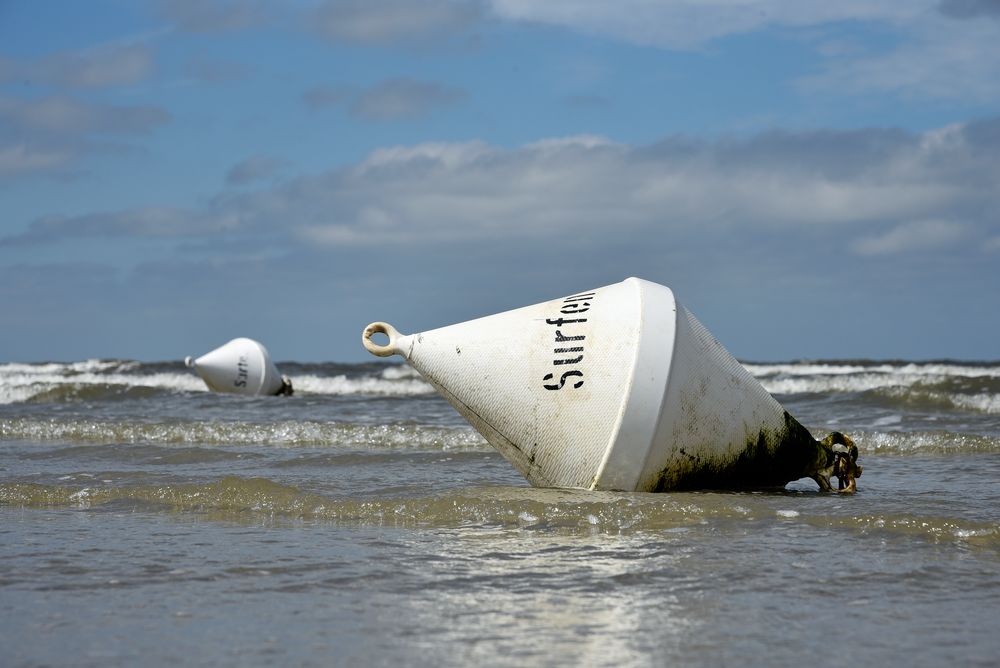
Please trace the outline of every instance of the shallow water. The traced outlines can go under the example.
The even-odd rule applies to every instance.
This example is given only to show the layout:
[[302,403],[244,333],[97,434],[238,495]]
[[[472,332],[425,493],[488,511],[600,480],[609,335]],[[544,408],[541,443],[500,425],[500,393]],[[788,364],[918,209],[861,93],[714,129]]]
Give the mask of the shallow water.
[[67,365],[0,364],[0,641],[6,665],[238,664],[355,665],[729,665],[800,665],[818,660],[865,665],[995,665],[1000,657],[1000,484],[1000,364],[834,362],[747,366],[817,437],[834,428],[856,437],[865,469],[856,496],[821,495],[807,479],[780,493],[623,494],[533,489],[442,400],[406,368],[386,365],[279,364],[295,383],[296,396],[252,399],[212,394],[179,364],[93,361]]

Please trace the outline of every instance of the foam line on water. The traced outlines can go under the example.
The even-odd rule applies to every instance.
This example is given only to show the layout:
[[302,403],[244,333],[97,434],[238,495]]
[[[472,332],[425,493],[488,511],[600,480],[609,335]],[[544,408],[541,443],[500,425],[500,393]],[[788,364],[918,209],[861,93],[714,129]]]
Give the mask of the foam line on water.
[[75,419],[0,418],[0,439],[42,442],[59,442],[89,444],[147,443],[156,444],[263,445],[278,447],[330,447],[375,450],[389,449],[479,450],[490,449],[485,441],[469,426],[456,427],[397,424],[374,425],[293,420],[262,423],[239,421],[186,421],[182,422],[110,421]]

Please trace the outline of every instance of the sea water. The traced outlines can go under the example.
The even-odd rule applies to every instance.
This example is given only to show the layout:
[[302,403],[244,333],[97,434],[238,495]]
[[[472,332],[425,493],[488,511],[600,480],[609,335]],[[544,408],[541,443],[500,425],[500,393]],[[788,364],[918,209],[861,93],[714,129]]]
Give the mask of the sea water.
[[278,364],[295,386],[295,396],[250,398],[212,393],[181,363],[93,360],[69,364],[0,364],[0,654],[4,666],[69,665],[555,665],[559,666],[734,665],[997,665],[1000,652],[1000,363],[842,361],[746,365],[771,393],[818,438],[836,429],[856,439],[865,471],[854,496],[821,494],[811,480],[794,482],[783,492],[636,494],[534,489],[409,368],[392,364]]

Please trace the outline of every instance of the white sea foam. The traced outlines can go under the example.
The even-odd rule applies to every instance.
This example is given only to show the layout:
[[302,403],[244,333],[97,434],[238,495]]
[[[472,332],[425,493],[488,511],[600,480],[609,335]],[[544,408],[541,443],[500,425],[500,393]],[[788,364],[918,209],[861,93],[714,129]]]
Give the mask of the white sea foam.
[[763,377],[758,379],[768,392],[775,394],[822,393],[841,392],[859,392],[897,386],[911,386],[918,382],[932,382],[946,379],[945,377],[909,376],[898,374],[867,374],[797,377]]
[[881,376],[966,377],[972,378],[985,377],[1000,377],[1000,365],[982,366],[933,363],[911,363],[900,365],[885,364],[873,365],[851,365],[815,363],[786,363],[782,364],[747,364],[743,365],[758,379],[779,375],[790,376],[828,376],[851,375]]
[[402,365],[388,367],[382,372],[381,377],[387,380],[421,379],[420,374],[410,366]]
[[24,402],[43,391],[32,386],[23,386],[11,387],[4,385],[0,385],[0,404],[7,404]]
[[871,454],[918,454],[993,453],[1000,452],[1000,438],[992,436],[952,432],[928,432],[876,431],[874,432],[858,432],[854,434],[855,441],[863,452]]
[[478,433],[470,427],[442,427],[402,424],[362,425],[345,423],[290,420],[270,423],[201,421],[177,422],[114,421],[85,419],[0,418],[0,438],[39,441],[62,441],[72,443],[117,443],[261,445],[265,444],[277,447],[365,447],[369,449],[424,449],[450,451],[479,451],[489,447]]
[[973,395],[948,395],[948,400],[958,407],[966,409],[985,413],[991,415],[1000,414],[1000,395],[982,393]]
[[[148,387],[166,389],[176,391],[197,391],[206,389],[204,383],[196,376],[177,373],[132,374],[80,372],[67,376],[62,370],[72,365],[58,365],[58,369],[40,372],[38,367],[49,367],[53,365],[40,365],[27,371],[18,369],[0,368],[0,405],[24,401],[62,386],[81,386],[114,385],[128,387]],[[16,367],[21,365],[5,365],[5,367]]]
[[[84,362],[31,364],[17,363],[0,364],[0,404],[23,402],[61,387],[111,386],[156,388],[176,392],[208,392],[204,382],[192,372],[124,373],[142,366],[136,362],[89,360]],[[376,376],[363,376],[352,378],[345,375],[330,376],[304,375],[290,377],[297,393],[340,395],[412,396],[433,393],[433,388],[422,380],[410,367],[389,367]]]
[[887,365],[877,367],[850,365],[816,364],[807,363],[799,364],[791,363],[787,364],[743,364],[755,377],[760,378],[777,375],[791,375],[795,376],[808,375],[834,375],[858,373],[870,371],[888,372],[896,368]]
[[1000,364],[911,363],[852,364],[820,363],[747,364],[747,368],[761,383],[768,392],[778,395],[856,393],[873,391],[884,397],[903,403],[993,415],[1000,414],[1000,393],[995,393],[996,379],[1000,378]]
[[903,419],[903,414],[893,414],[880,417],[871,422],[872,427],[882,428],[897,425],[901,423]]
[[10,363],[0,364],[0,377],[9,374],[21,374],[50,375],[55,374],[63,376],[79,373],[94,372],[110,370],[126,371],[136,367],[141,363],[130,361],[90,359],[83,361],[68,363]]
[[944,392],[925,389],[921,385],[948,381],[947,376],[892,376],[880,377],[867,374],[863,376],[842,376],[803,378],[760,379],[763,386],[770,393],[779,395],[812,393],[821,394],[861,392],[876,390],[889,397],[904,400],[931,402],[940,406],[993,415],[1000,414],[1000,395],[991,393],[964,394],[956,392]]
[[388,380],[377,377],[369,377],[349,378],[344,375],[330,377],[311,375],[290,377],[295,391],[314,394],[351,395],[408,396],[430,394],[434,392],[433,388],[425,382],[416,378],[397,380]]
[[[988,366],[930,363],[863,365],[848,365],[803,363],[799,364],[748,364],[747,368],[769,392],[776,394],[863,392],[873,390],[898,388],[901,392],[908,392],[912,389],[944,383],[958,379],[977,379],[972,382],[989,383],[994,378],[1000,378],[1000,366],[994,365]],[[1000,397],[993,394],[970,395],[948,393],[947,397],[956,407],[988,412],[993,412]]]

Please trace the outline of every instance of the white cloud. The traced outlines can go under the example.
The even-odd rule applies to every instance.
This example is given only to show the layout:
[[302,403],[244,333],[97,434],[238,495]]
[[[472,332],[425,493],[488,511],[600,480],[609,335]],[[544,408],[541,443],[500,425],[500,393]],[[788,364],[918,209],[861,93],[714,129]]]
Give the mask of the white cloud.
[[862,255],[889,255],[914,252],[943,250],[968,236],[969,231],[965,225],[945,220],[924,220],[900,224],[882,234],[861,239],[853,245],[853,250]]
[[549,139],[510,150],[478,142],[426,144],[380,149],[358,164],[247,193],[231,193],[201,210],[160,212],[131,211],[33,224],[23,241],[41,242],[66,235],[181,236],[211,240],[259,237],[291,245],[346,247],[417,246],[570,241],[595,245],[640,237],[655,245],[706,247],[720,242],[744,247],[801,243],[812,238],[866,255],[962,249],[996,236],[996,222],[985,213],[1000,208],[995,185],[1000,179],[1000,120],[914,134],[891,130],[802,133],[768,133],[742,140],[697,141],[674,138],[649,146],[631,146],[592,136]]
[[0,97],[0,173],[10,178],[38,174],[65,173],[67,167],[89,154],[110,150],[122,150],[122,146],[108,146],[110,137],[134,137],[147,134],[171,121],[169,113],[159,107],[145,106],[121,106],[92,103],[61,96],[50,96],[36,99],[23,99],[12,97]]
[[368,120],[386,121],[417,118],[428,114],[437,109],[456,104],[465,98],[466,94],[463,89],[443,85],[433,82],[421,81],[405,78],[395,78],[383,81],[367,89],[353,86],[325,86],[309,89],[303,93],[302,98],[306,105],[314,110],[329,107],[345,106],[353,117]]
[[1000,3],[995,0],[941,0],[939,7],[940,11],[944,14],[955,18],[968,19],[973,19],[983,17],[989,17],[1000,18]]
[[483,156],[492,155],[495,151],[489,144],[479,141],[460,143],[425,143],[414,146],[396,146],[377,149],[358,165],[357,172],[364,173],[384,167],[389,168],[431,162],[452,169],[474,161]]
[[[377,201],[397,224],[394,230],[380,229],[369,238],[408,242],[514,234],[529,236],[552,234],[564,229],[605,234],[609,226],[635,225],[677,230],[707,224],[719,230],[745,227],[782,229],[834,225],[863,225],[870,221],[907,220],[929,210],[947,209],[969,194],[960,184],[946,180],[936,184],[933,177],[956,167],[968,157],[954,154],[947,167],[936,162],[943,154],[928,150],[922,137],[872,131],[871,136],[840,137],[856,169],[833,168],[836,157],[814,157],[812,168],[803,169],[798,155],[790,154],[787,143],[797,144],[801,154],[818,153],[814,147],[827,138],[785,136],[740,143],[663,143],[655,146],[635,148],[588,136],[538,142],[510,152],[481,144],[432,145],[380,150],[355,169],[305,184],[295,193],[309,201],[312,194],[338,202],[334,238],[361,242],[366,235],[347,236],[345,229],[367,230],[368,224],[351,209],[351,202]],[[875,165],[863,147],[866,140],[874,142],[894,141],[896,145]],[[321,237],[317,223],[310,228],[313,238]]]
[[461,100],[465,94],[463,90],[430,82],[415,81],[410,79],[392,79],[383,82],[364,92],[351,104],[351,113],[360,118],[376,120],[390,120],[419,117],[428,113],[433,109],[453,104]]
[[184,30],[192,32],[219,32],[244,29],[258,25],[272,18],[267,1],[259,0],[158,0],[158,8],[162,16]]
[[314,110],[350,104],[352,100],[356,98],[359,93],[357,87],[345,86],[318,86],[309,89],[303,92],[302,98],[307,107]]
[[113,48],[104,48],[78,54],[57,57],[46,64],[51,80],[68,86],[80,88],[99,88],[132,84],[140,82],[149,77],[152,72],[152,51],[145,45],[127,45]]
[[64,165],[72,159],[73,152],[64,148],[47,148],[39,146],[31,146],[22,142],[8,146],[0,146],[0,176],[16,176],[47,171]]
[[326,0],[307,17],[310,28],[329,41],[374,45],[428,39],[457,33],[472,25],[482,17],[482,11],[478,2],[466,0],[424,0],[418,3],[407,0],[381,0],[374,2],[363,0]]
[[56,53],[40,60],[23,62],[10,60],[0,63],[0,80],[30,80],[53,86],[83,89],[132,85],[147,80],[153,74],[153,52],[146,44],[126,42],[107,44],[84,50]]
[[[700,0],[625,0],[613,3],[596,0],[491,0],[493,15],[504,20],[535,22],[645,46],[684,50],[701,49],[715,40],[776,28],[797,31],[801,38],[812,44],[824,61],[821,72],[802,78],[801,85],[805,93],[860,94],[882,92],[922,98],[997,100],[1000,96],[1000,79],[996,75],[996,63],[1000,61],[1000,20],[996,4],[981,0],[923,0],[916,2],[849,0],[828,3],[822,0],[714,0],[708,3]],[[825,30],[848,23],[867,26],[891,38],[892,46],[867,47],[856,41],[845,42],[839,33]]]
[[26,100],[12,97],[0,98],[0,123],[17,133],[30,132],[42,132],[62,135],[71,134],[100,133],[122,135],[145,133],[170,121],[170,114],[159,107],[145,106],[123,106],[94,104],[62,96],[51,96],[43,98]]
[[285,161],[275,158],[257,155],[247,158],[234,165],[227,171],[226,182],[231,185],[243,185],[270,178],[285,166]]
[[806,93],[829,91],[854,94],[889,93],[911,98],[922,98],[987,101],[1000,99],[1000,78],[996,77],[997,65],[1000,60],[1000,22],[991,20],[955,21],[939,15],[928,14],[898,27],[901,38],[899,44],[889,50],[859,53],[846,57],[836,57],[828,59],[822,72],[802,79],[799,83]]
[[[873,91],[928,98],[992,100],[1000,99],[1000,79],[993,75],[1000,53],[1000,10],[988,0],[919,0],[910,3],[893,0],[754,0],[623,0],[613,3],[600,0],[427,0],[417,3],[409,0],[322,0],[310,9],[285,8],[281,14],[296,16],[302,28],[332,42],[378,46],[423,43],[466,32],[487,20],[537,23],[655,48],[694,50],[726,37],[776,29],[795,32],[813,45],[824,66],[800,82],[806,93],[863,94]],[[161,13],[185,30],[212,31],[246,28],[268,22],[274,24],[280,17],[267,2],[224,0],[160,0]],[[862,25],[891,38],[892,46],[872,47],[854,39],[846,40],[836,29],[846,24]],[[119,63],[125,77],[126,62]]]
[[847,20],[876,21],[898,21],[919,14],[933,3],[901,3],[890,0],[826,2],[822,0],[714,0],[710,3],[699,0],[623,0],[611,3],[600,0],[550,0],[543,2],[528,0],[490,0],[494,14],[504,19],[535,22],[559,26],[591,34],[603,35],[637,44],[676,49],[697,48],[714,39],[730,35],[747,33],[772,26],[806,27]]
[[221,84],[239,80],[246,78],[250,71],[249,66],[239,63],[217,60],[211,60],[204,58],[195,58],[187,63],[184,73],[196,80],[213,84]]
[[170,239],[203,237],[231,233],[241,227],[243,223],[238,212],[229,210],[189,210],[172,207],[152,206],[119,211],[71,216],[47,216],[33,221],[26,232],[0,239],[0,243],[11,245],[24,245],[54,242],[76,238],[139,238]]

